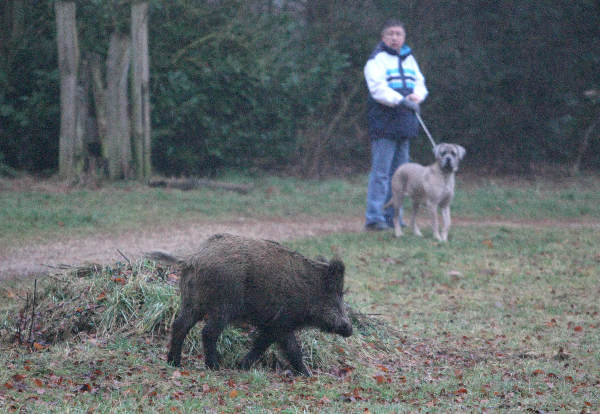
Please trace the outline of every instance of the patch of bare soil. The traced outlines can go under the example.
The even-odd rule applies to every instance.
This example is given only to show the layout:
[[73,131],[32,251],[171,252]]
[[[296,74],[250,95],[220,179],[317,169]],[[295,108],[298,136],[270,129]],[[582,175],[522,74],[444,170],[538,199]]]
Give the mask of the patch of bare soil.
[[357,217],[334,219],[314,219],[309,222],[302,220],[266,220],[242,219],[233,221],[185,223],[177,227],[147,228],[116,235],[112,234],[95,235],[82,238],[73,238],[43,243],[31,243],[24,247],[12,248],[0,252],[0,278],[21,277],[28,275],[44,273],[63,264],[70,265],[79,265],[87,263],[109,264],[125,260],[124,256],[132,261],[138,259],[146,252],[153,250],[163,250],[182,255],[193,252],[198,243],[214,234],[226,232],[256,238],[264,238],[278,241],[343,232],[356,232],[362,229],[362,219]]
[[[206,221],[194,223],[183,223],[178,226],[147,228],[120,234],[111,234],[95,235],[82,238],[72,238],[43,243],[31,243],[24,247],[14,247],[0,251],[0,279],[42,274],[62,265],[82,265],[86,263],[112,264],[118,261],[139,259],[146,252],[153,250],[163,250],[183,255],[193,252],[198,243],[213,234],[226,232],[251,237],[269,239],[279,241],[324,235],[334,233],[362,232],[364,220],[360,215],[333,219],[318,218],[307,220],[281,219],[268,220],[246,219],[217,222]],[[453,226],[487,226],[524,227],[600,228],[600,222],[565,221],[541,221],[535,222],[498,220],[482,221],[454,219]],[[428,221],[419,221],[423,229],[428,225]]]

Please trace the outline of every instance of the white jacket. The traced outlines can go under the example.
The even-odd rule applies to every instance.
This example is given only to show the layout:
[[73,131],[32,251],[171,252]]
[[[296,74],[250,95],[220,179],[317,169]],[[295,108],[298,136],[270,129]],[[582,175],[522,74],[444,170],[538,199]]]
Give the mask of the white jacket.
[[[427,97],[428,93],[425,83],[425,78],[421,72],[418,64],[412,54],[410,47],[404,45],[399,54],[390,54],[394,52],[381,42],[367,62],[364,68],[364,74],[371,97],[378,103],[391,107],[396,106],[411,92],[418,96],[422,101]],[[401,68],[398,66],[401,61]]]

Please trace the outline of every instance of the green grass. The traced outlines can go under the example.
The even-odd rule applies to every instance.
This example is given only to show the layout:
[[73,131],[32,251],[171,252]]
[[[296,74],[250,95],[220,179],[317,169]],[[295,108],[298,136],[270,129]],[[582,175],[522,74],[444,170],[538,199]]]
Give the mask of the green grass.
[[78,189],[49,191],[46,187],[42,190],[0,191],[0,247],[18,241],[74,235],[82,235],[104,232],[126,231],[143,226],[165,225],[197,220],[223,220],[241,217],[258,218],[347,215],[352,214],[364,205],[364,190],[360,179],[348,180],[333,179],[322,182],[272,177],[254,178],[237,176],[222,178],[227,181],[253,185],[253,190],[248,194],[241,194],[225,190],[202,189],[191,191],[149,188],[133,183],[108,185],[97,191]]
[[[203,220],[225,220],[238,217],[261,218],[359,216],[363,215],[366,193],[367,176],[357,176],[344,180],[304,181],[292,178],[229,175],[219,178],[224,181],[253,185],[253,190],[244,195],[224,190],[203,189],[191,191],[150,188],[131,183],[107,185],[96,191],[85,189],[66,189],[49,184],[40,188],[15,185],[19,191],[7,189],[0,191],[0,248],[37,239],[49,240],[66,236],[124,232],[137,228]],[[600,177],[588,177],[558,181],[503,179],[462,178],[459,174],[453,209],[454,217],[480,219],[485,218],[535,220],[554,219],[575,220],[600,218]],[[12,188],[9,180],[0,181],[0,187]]]
[[[55,412],[249,412],[253,413],[352,412],[597,412],[600,408],[600,313],[598,277],[600,273],[600,233],[597,227],[543,226],[530,227],[477,225],[452,227],[450,243],[436,243],[427,228],[423,239],[408,234],[397,240],[389,233],[337,234],[285,243],[308,256],[340,254],[346,264],[346,300],[354,311],[355,334],[347,339],[308,330],[301,334],[306,362],[315,375],[310,378],[288,377],[276,350],[271,350],[257,368],[246,373],[234,369],[252,337],[247,329],[229,328],[219,342],[225,368],[215,372],[205,370],[198,327],[194,328],[185,344],[182,369],[174,369],[164,362],[169,326],[179,303],[172,273],[149,262],[116,263],[103,269],[81,269],[77,272],[64,272],[38,281],[36,320],[32,335],[40,350],[13,342],[16,331],[28,338],[33,280],[2,282],[0,290],[0,380],[0,411]],[[517,184],[484,180],[465,184],[457,196],[455,215],[468,218],[530,220],[554,219],[598,221],[598,181],[563,184],[545,182]],[[306,215],[326,216],[337,202],[336,214],[361,214],[363,193],[360,180],[301,183],[293,179],[265,179],[255,184],[264,197],[205,191],[215,204],[202,214],[219,219],[244,211],[262,218],[267,201],[277,215],[285,215],[288,208]],[[130,200],[163,193],[173,197],[200,197],[201,194],[152,190],[142,192],[116,188]],[[301,186],[312,191],[311,203],[303,202]],[[326,198],[332,187],[342,188],[333,202]],[[132,226],[124,217],[114,222],[121,228]],[[340,201],[347,193],[353,194],[347,206]],[[218,195],[230,199],[218,209]],[[264,200],[265,191],[272,185],[271,200]],[[244,200],[249,206],[227,210]],[[99,196],[90,191],[80,202]],[[186,202],[172,200],[176,209]],[[124,210],[121,217],[137,216]],[[16,199],[17,193],[1,196]],[[517,205],[509,212],[502,208]]]

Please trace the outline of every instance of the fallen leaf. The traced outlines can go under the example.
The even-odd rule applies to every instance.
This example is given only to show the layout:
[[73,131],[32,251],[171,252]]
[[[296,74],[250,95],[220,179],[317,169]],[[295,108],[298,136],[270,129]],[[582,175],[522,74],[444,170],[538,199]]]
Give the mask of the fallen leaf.
[[4,385],[6,389],[13,389],[14,387],[14,385],[12,383],[8,382],[7,381]]
[[466,388],[459,388],[456,392],[456,394],[466,394],[468,392]]
[[481,243],[491,249],[492,247],[493,249],[493,242],[490,240],[485,240]]
[[381,371],[386,372],[390,371],[389,370],[388,368],[382,365],[378,365],[378,367]]
[[33,347],[36,350],[40,351],[46,348],[47,347],[43,345],[36,342],[34,342]]
[[34,382],[37,387],[43,387],[44,384],[43,383],[40,379],[36,378],[35,380],[34,378]]
[[575,332],[579,332],[583,331],[583,327],[578,325],[579,326],[575,326],[574,329]]
[[12,376],[12,379],[17,382],[22,382],[26,377],[25,375],[17,374],[16,374]]
[[106,294],[105,292],[101,292],[103,293],[99,294],[97,298],[96,297],[97,302],[99,302],[106,298]]
[[381,375],[377,375],[377,376],[372,377],[376,380],[377,384],[381,384],[385,382],[385,378]]
[[236,390],[232,390],[231,392],[230,390],[229,397],[232,398],[236,398],[238,395],[238,391]]

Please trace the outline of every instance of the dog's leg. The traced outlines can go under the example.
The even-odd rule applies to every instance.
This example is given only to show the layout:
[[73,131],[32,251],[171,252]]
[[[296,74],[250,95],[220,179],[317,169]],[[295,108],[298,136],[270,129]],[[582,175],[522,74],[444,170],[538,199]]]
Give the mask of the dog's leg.
[[447,242],[448,238],[448,233],[451,225],[451,221],[450,206],[448,205],[449,206],[444,206],[441,210],[442,218],[442,222],[441,241]]
[[394,223],[394,227],[395,237],[401,237],[403,234],[401,227],[400,221],[400,209],[403,204],[404,200],[404,194],[397,195],[395,194],[393,195],[394,203],[394,214],[395,218]]
[[417,215],[420,208],[420,203],[417,199],[413,199],[413,207],[411,216],[411,220],[410,224],[413,234],[417,236],[422,236],[422,234],[419,228],[418,227],[416,220]]
[[436,240],[441,241],[442,241],[442,239],[439,232],[439,225],[437,209],[437,205],[433,203],[428,203],[428,207],[431,215],[432,221],[432,225],[433,235]]

